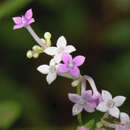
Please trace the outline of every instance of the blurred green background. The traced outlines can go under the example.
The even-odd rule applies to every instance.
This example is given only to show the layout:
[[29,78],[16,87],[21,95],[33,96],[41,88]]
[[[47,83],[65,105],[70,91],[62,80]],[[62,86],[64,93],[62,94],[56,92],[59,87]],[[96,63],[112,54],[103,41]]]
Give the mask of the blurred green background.
[[[127,97],[125,104],[121,107],[121,111],[130,112],[130,71],[130,0],[0,0],[0,60],[1,58],[0,67],[0,128],[10,130],[14,129],[49,130],[69,130],[76,129],[77,122],[75,117],[73,117],[71,112],[72,106],[71,102],[67,99],[67,94],[76,90],[69,85],[71,84],[70,80],[59,77],[50,87],[45,80],[45,76],[40,74],[36,69],[40,64],[47,64],[50,59],[47,55],[41,54],[39,59],[32,59],[30,60],[26,58],[26,53],[32,46],[36,44],[33,39],[25,29],[13,30],[12,28],[14,24],[12,20],[12,16],[18,16],[24,14],[27,9],[32,8],[34,13],[34,17],[36,21],[32,26],[39,36],[43,38],[44,32],[48,31],[52,33],[52,44],[55,45],[57,38],[62,35],[65,36],[69,44],[73,44],[77,49],[74,55],[82,54],[82,55],[86,56],[86,62],[81,68],[81,73],[90,75],[94,78],[99,90],[104,89],[109,90],[114,96],[119,95],[123,95]],[[84,118],[88,120],[93,117],[98,117],[100,112],[91,115],[84,113]]]

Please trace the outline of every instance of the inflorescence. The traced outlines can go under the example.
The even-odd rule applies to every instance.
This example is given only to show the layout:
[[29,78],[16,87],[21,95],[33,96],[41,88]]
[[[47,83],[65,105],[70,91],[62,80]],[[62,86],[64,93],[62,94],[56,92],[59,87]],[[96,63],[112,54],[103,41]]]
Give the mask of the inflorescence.
[[[57,41],[56,46],[52,46],[51,43],[51,35],[48,31],[44,34],[44,38],[39,38],[30,25],[31,24],[35,22],[34,18],[31,16],[33,16],[32,9],[28,9],[30,10],[27,10],[24,16],[13,17],[13,20],[15,24],[13,28],[15,31],[15,29],[26,28],[38,44],[39,45],[34,45],[31,50],[27,51],[27,54],[26,54],[29,59],[34,58],[38,58],[41,53],[44,53],[52,57],[52,58],[49,63],[49,65],[45,64],[39,66],[37,69],[40,73],[47,75],[46,79],[49,85],[50,84],[55,80],[56,80],[57,76],[63,76],[61,77],[72,79],[72,81],[71,85],[76,88],[76,93],[69,93],[68,96],[69,100],[73,103],[74,103],[72,110],[72,115],[75,116],[77,115],[80,127],[76,128],[79,130],[88,130],[88,128],[83,124],[81,116],[81,113],[83,110],[89,113],[91,113],[95,112],[95,110],[105,113],[101,120],[96,123],[96,127],[95,130],[105,130],[108,128],[112,128],[116,130],[130,130],[130,119],[129,115],[124,112],[120,112],[119,107],[123,104],[126,99],[126,97],[122,96],[117,96],[113,98],[112,97],[111,93],[106,90],[102,90],[101,94],[99,91],[98,91],[94,81],[91,76],[85,75],[81,75],[79,67],[83,64],[86,58],[84,56],[80,55],[77,56],[73,58],[72,57],[71,53],[77,50],[76,49],[73,45],[67,45],[67,42],[64,36],[60,36]],[[90,85],[91,89],[87,90],[86,83],[87,81]]]

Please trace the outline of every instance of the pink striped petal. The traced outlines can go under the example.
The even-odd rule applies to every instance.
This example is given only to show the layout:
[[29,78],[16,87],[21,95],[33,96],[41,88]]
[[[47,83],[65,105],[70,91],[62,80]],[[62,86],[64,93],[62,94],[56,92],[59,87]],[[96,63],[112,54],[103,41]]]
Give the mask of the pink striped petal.
[[32,9],[30,9],[26,11],[25,16],[26,19],[31,19],[33,14],[32,11]]
[[80,72],[79,68],[75,67],[70,70],[70,74],[75,77],[78,78],[80,74]]
[[23,28],[24,27],[23,24],[18,24],[20,25],[14,25],[13,27],[14,31],[16,29]]
[[60,73],[65,73],[69,71],[69,69],[66,64],[60,64],[58,68],[57,67],[57,72]]
[[83,56],[76,56],[73,60],[73,61],[76,66],[80,66],[84,63],[85,59],[85,57]]
[[20,17],[14,17],[12,18],[15,24],[21,24],[22,22],[22,18]]
[[68,97],[70,101],[74,103],[78,103],[79,102],[81,97],[77,94],[68,94]]
[[69,64],[70,62],[71,60],[72,62],[72,56],[68,53],[64,53],[62,56],[62,60],[65,64]]

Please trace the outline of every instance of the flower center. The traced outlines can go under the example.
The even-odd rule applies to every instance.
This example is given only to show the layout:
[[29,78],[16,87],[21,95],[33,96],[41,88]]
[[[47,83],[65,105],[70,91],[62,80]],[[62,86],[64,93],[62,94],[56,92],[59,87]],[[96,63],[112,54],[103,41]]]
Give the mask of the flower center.
[[22,23],[25,24],[26,22],[26,18],[25,20],[24,16],[22,16]]
[[53,73],[56,72],[56,67],[54,66],[50,66],[49,71]]
[[111,108],[116,104],[111,100],[110,99],[107,103],[107,105],[110,109]]
[[71,61],[68,65],[69,68],[73,68],[74,67],[74,63]]
[[58,47],[58,53],[60,53],[64,52],[64,47],[60,47],[59,49]]
[[80,105],[84,105],[85,103],[86,102],[82,99],[80,99],[79,103]]

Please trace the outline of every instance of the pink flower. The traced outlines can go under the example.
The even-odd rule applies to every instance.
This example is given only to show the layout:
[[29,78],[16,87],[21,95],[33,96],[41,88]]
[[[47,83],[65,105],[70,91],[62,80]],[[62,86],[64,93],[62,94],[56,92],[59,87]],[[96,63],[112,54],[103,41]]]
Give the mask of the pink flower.
[[74,103],[75,103],[73,107],[72,112],[73,115],[78,115],[81,111],[82,113],[83,108],[85,111],[92,113],[90,112],[94,112],[97,105],[95,101],[95,97],[93,97],[92,92],[91,90],[86,90],[88,91],[85,91],[81,93],[81,96],[77,94],[71,94],[73,93],[68,94],[69,100],[73,102]]
[[77,78],[79,77],[80,73],[80,71],[78,67],[82,65],[84,63],[85,59],[85,57],[84,56],[80,56],[80,55],[75,57],[75,58],[72,59],[72,56],[70,54],[66,53],[65,52],[62,56],[62,60],[64,63],[65,64],[60,64],[57,70],[58,73],[64,73],[68,72],[73,76]]
[[80,130],[87,130],[87,128],[86,128],[82,126],[81,125]]
[[14,31],[16,29],[17,29],[21,28],[26,27],[32,23],[35,22],[34,18],[32,18],[33,12],[32,14],[32,9],[28,9],[30,10],[27,10],[24,16],[20,17],[21,16],[15,17],[13,17],[13,20],[16,25],[13,26]]

